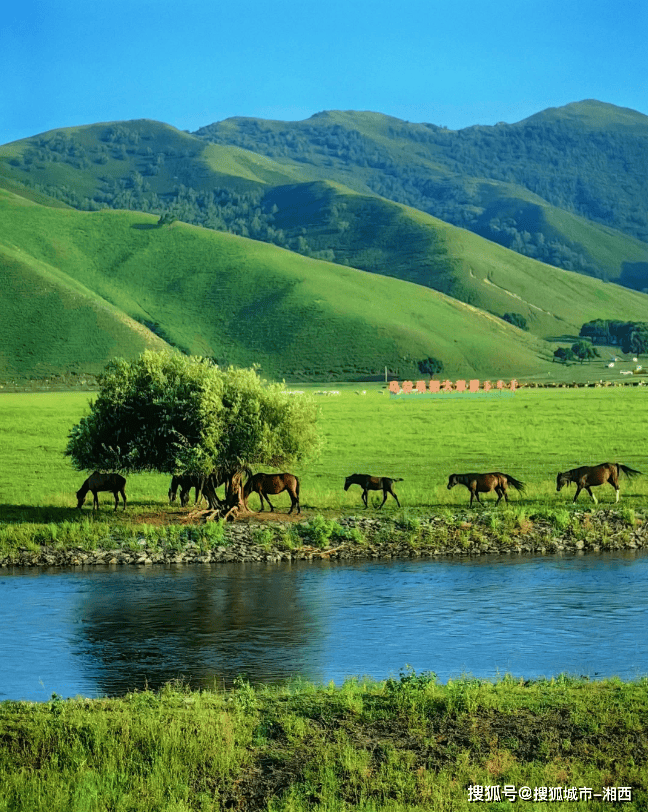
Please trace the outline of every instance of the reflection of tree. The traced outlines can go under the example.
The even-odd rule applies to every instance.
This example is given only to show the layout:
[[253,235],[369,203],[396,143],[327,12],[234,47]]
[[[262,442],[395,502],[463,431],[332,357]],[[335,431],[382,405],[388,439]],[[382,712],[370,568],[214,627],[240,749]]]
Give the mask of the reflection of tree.
[[291,568],[241,564],[210,568],[188,567],[174,569],[102,573],[94,573],[77,611],[82,624],[76,652],[84,659],[86,675],[95,681],[98,694],[117,695],[132,689],[157,688],[172,679],[183,678],[194,687],[210,687],[216,682],[229,685],[236,676],[243,674],[253,682],[273,682],[301,674],[316,679],[307,651],[313,641],[322,636],[322,621],[320,609],[301,595],[298,567]]

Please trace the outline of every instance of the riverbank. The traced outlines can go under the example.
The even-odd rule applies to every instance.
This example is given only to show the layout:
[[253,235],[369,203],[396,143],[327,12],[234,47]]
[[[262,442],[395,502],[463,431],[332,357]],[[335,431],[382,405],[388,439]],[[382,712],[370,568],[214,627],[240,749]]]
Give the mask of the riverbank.
[[194,691],[170,684],[157,693],[146,691],[115,699],[61,699],[55,696],[47,703],[0,702],[0,809],[57,812],[69,809],[172,812],[238,809],[250,812],[320,810],[391,812],[463,812],[473,808],[507,809],[512,799],[523,808],[562,810],[645,810],[648,806],[648,687],[645,680],[589,682],[564,676],[532,682],[505,677],[497,683],[467,678],[438,685],[434,675],[407,671],[385,682],[350,680],[338,687],[302,683],[256,688],[240,679],[231,691],[210,690]]
[[277,513],[276,520],[259,522],[253,514],[232,524],[141,525],[113,526],[106,522],[90,521],[37,525],[6,525],[0,529],[0,567],[46,567],[120,565],[214,564],[240,562],[273,562],[324,558],[334,560],[452,556],[478,556],[488,554],[574,554],[615,550],[639,550],[648,548],[648,512],[619,507],[588,510],[567,507],[532,511],[510,507],[502,510],[444,511],[419,515],[402,510],[398,515],[357,515],[328,519],[318,514],[301,521],[289,521]]

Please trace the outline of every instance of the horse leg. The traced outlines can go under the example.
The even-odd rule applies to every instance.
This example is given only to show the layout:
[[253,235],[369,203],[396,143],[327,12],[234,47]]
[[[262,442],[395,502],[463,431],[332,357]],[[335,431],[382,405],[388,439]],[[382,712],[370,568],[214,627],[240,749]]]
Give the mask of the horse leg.
[[388,492],[385,488],[383,491],[383,501],[381,504],[379,509],[381,509],[383,506],[387,498]]
[[267,494],[265,494],[265,498],[272,512],[275,512],[275,510],[270,501]]
[[96,508],[97,511],[99,508],[98,495],[98,491],[92,491],[93,495],[93,512]]
[[579,484],[577,484],[577,488],[575,496],[573,500],[574,504],[576,502],[579,495],[581,491],[583,486]]
[[118,491],[114,491],[113,494],[115,501],[115,506],[114,510],[116,511],[118,506],[119,500]]
[[400,509],[400,503],[397,496],[393,490],[393,489],[390,488],[390,491],[389,491],[396,501]]
[[364,489],[363,488],[362,498],[366,509],[368,508],[368,490]]
[[288,513],[291,514],[296,504],[297,506],[297,512],[300,513],[299,500],[295,493],[289,490],[289,495],[291,499],[291,507]]
[[586,489],[592,498],[595,504],[597,504],[597,499],[592,491],[590,486],[586,486],[585,485]]
[[126,506],[126,502],[127,502],[126,498],[125,489],[122,489],[121,492],[122,500],[123,498],[123,503],[124,507],[123,508],[125,512]]

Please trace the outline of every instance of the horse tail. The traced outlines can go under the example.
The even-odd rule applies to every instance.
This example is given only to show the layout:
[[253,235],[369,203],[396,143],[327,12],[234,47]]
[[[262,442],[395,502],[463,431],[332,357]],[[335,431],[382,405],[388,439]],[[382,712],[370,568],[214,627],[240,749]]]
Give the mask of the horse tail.
[[641,475],[643,473],[625,465],[617,463],[617,473],[622,472],[626,474],[630,478],[631,478],[637,475]]
[[525,483],[509,475],[505,475],[508,482],[520,492],[524,492],[526,487]]
[[397,482],[404,481],[403,478],[393,478],[392,482]]

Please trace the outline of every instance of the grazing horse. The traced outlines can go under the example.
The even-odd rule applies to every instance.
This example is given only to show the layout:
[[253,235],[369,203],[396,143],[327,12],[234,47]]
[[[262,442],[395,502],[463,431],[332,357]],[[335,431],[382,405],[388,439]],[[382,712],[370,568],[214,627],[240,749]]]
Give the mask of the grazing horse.
[[449,478],[447,487],[449,491],[456,485],[461,484],[468,488],[470,492],[470,506],[472,506],[474,497],[481,504],[479,493],[488,493],[495,491],[498,495],[496,506],[501,500],[503,496],[508,504],[508,500],[507,490],[509,483],[519,491],[523,492],[526,487],[524,483],[509,475],[498,472],[479,474],[480,473],[459,474],[452,474]]
[[195,488],[195,504],[197,504],[202,495],[204,488],[206,479],[203,475],[193,474],[185,474],[173,476],[168,494],[170,504],[175,501],[178,488],[180,489],[180,502],[182,507],[186,507],[189,501],[191,488]]
[[112,493],[115,499],[115,512],[119,502],[118,494],[121,494],[123,501],[123,509],[126,510],[126,498],[125,491],[126,479],[121,475],[114,473],[100,473],[95,471],[91,476],[87,478],[81,487],[76,493],[78,502],[77,509],[81,509],[88,491],[93,492],[93,511],[99,507],[98,496],[98,492],[104,491],[108,491]]
[[404,480],[400,478],[377,477],[364,474],[354,474],[345,478],[345,484],[344,489],[346,492],[352,484],[357,484],[361,486],[363,490],[362,497],[365,507],[368,508],[368,490],[383,490],[383,501],[380,506],[381,509],[387,498],[387,494],[391,494],[400,508],[400,503],[397,496],[393,490],[393,483]]
[[289,473],[273,474],[258,473],[251,476],[244,485],[243,494],[243,500],[246,507],[248,499],[252,492],[258,493],[261,501],[260,513],[264,510],[264,497],[273,513],[274,509],[268,498],[268,494],[278,494],[287,489],[291,499],[291,507],[289,513],[292,513],[294,507],[297,506],[297,513],[301,513],[299,498],[300,488],[299,479],[294,475]]
[[608,482],[616,491],[616,502],[619,501],[620,494],[618,481],[621,471],[630,478],[642,473],[622,464],[605,463],[595,466],[584,466],[557,474],[557,493],[564,486],[574,482],[578,485],[573,502],[575,503],[583,487],[589,493],[596,505],[597,500],[591,490],[591,486],[598,486]]

